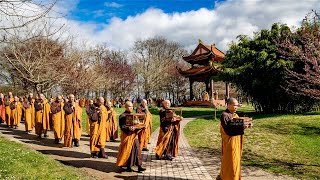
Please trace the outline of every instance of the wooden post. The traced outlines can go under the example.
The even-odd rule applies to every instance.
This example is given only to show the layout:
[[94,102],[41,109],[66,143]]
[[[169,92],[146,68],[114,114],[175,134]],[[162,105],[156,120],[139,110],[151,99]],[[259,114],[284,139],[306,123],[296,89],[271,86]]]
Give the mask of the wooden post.
[[229,87],[229,83],[226,82],[226,98],[229,98],[230,96]]
[[210,91],[211,89],[210,95],[211,99],[214,98],[214,91],[213,84],[213,80],[210,80]]
[[193,92],[193,81],[189,79],[190,85],[190,100],[192,101],[194,97]]

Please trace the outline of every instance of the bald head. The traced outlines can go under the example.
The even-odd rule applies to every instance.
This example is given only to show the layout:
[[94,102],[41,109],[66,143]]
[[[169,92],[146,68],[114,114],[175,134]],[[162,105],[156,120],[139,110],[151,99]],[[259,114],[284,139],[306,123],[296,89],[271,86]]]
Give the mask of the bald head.
[[143,99],[141,105],[142,103],[143,107],[147,107],[147,100]]
[[235,113],[236,112],[239,105],[237,100],[234,98],[230,98],[228,99],[227,100],[227,108],[231,113]]
[[1,92],[0,94],[0,98],[3,99],[4,97],[4,96]]
[[103,105],[105,100],[104,99],[102,96],[100,98],[99,96],[99,101],[101,105]]
[[13,95],[12,92],[9,92],[8,94],[10,98],[14,96]]
[[170,108],[171,104],[169,100],[164,100],[162,103],[162,104],[165,109]]
[[19,101],[19,97],[18,96],[14,96],[14,101],[18,102]]
[[68,98],[70,102],[75,102],[75,96],[73,94],[69,94]]
[[31,97],[33,97],[33,93],[29,93],[29,97],[33,98]]
[[45,99],[45,98],[44,94],[40,93],[42,94],[39,94],[39,98],[43,100]]
[[126,111],[131,113],[133,110],[133,105],[131,101],[127,101],[125,104],[125,107]]
[[57,103],[58,102],[62,102],[62,96],[58,95],[56,98]]

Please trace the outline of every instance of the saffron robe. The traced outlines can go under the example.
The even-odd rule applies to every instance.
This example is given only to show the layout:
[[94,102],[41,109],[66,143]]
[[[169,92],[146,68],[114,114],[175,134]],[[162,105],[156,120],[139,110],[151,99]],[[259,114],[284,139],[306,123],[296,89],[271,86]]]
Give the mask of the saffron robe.
[[106,123],[106,141],[110,141],[110,139],[117,139],[118,137],[118,129],[116,117],[116,113],[114,109],[112,108],[110,108],[108,116],[108,119]]
[[119,152],[118,152],[116,165],[121,167],[126,166],[130,166],[130,167],[134,165],[141,166],[142,164],[142,158],[139,140],[138,138],[138,134],[139,130],[131,131],[130,131],[126,125],[126,115],[131,113],[127,112],[123,112],[119,117],[119,125],[121,129],[121,142],[119,148]]
[[48,100],[37,99],[35,102],[34,106],[35,108],[35,130],[36,134],[40,136],[41,134],[47,130],[50,130],[49,114],[50,112],[50,104],[46,101]]
[[72,140],[75,139],[79,141],[81,136],[82,126],[81,127],[82,119],[82,108],[76,103],[74,108],[72,108],[72,104],[71,102],[67,102],[64,106],[63,108],[65,112],[65,124],[64,143],[64,147],[72,147]]
[[137,108],[136,112],[138,113],[142,113],[146,114],[146,117],[145,122],[146,128],[141,130],[139,133],[140,148],[143,149],[143,148],[147,148],[151,137],[152,129],[152,116],[150,112],[145,108],[141,105]]
[[242,152],[243,138],[244,131],[243,122],[244,121],[235,123],[232,119],[234,118],[238,118],[239,116],[235,113],[232,114],[229,110],[225,110],[222,114],[220,119],[221,123],[220,129],[222,141],[221,167],[220,174],[220,178],[223,180],[240,180],[241,178],[241,167],[240,165]]
[[29,101],[24,101],[23,104],[24,113],[25,125],[25,130],[28,131],[32,131],[33,127],[33,123],[34,125],[33,121],[34,121],[32,117],[32,114],[34,115],[34,113],[32,113],[32,110],[33,110],[32,105]]
[[92,106],[87,108],[87,113],[90,120],[90,149],[91,153],[98,152],[102,149],[105,148],[106,142],[106,125],[108,114],[107,108],[103,105],[100,106],[100,110],[98,113],[96,109],[97,106],[93,105],[89,105]]
[[62,138],[64,134],[65,126],[65,114],[63,108],[64,104],[62,102],[58,102],[56,101],[51,104],[51,109],[53,125],[54,137],[56,139],[62,139]]
[[19,127],[21,121],[22,115],[22,106],[20,102],[16,102],[14,101],[10,103],[11,114],[10,118],[11,124],[10,122],[11,126],[15,126]]
[[10,119],[11,115],[10,103],[14,101],[14,98],[8,98],[10,99],[5,99],[5,119],[6,123],[8,126],[12,126]]
[[157,145],[155,149],[156,154],[161,157],[163,154],[166,155],[172,155],[173,157],[177,157],[178,155],[178,148],[180,132],[180,121],[178,121],[172,122],[165,119],[165,109],[161,109],[159,113],[160,117],[160,127],[161,131],[159,133]]
[[5,108],[4,99],[0,99],[0,121],[1,123],[5,122],[5,113],[6,115]]

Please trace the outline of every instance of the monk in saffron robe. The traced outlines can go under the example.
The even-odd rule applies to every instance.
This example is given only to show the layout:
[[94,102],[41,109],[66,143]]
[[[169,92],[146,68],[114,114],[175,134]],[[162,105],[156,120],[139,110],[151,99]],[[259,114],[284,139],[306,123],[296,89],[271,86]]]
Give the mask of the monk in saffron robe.
[[35,110],[31,107],[33,106],[32,102],[30,102],[28,98],[25,98],[22,104],[23,105],[24,113],[25,125],[25,129],[26,133],[30,133],[31,132],[33,128],[33,123],[34,125],[33,120],[34,122],[32,115],[33,115],[35,114],[31,111]]
[[118,129],[116,117],[116,113],[114,109],[113,110],[112,105],[110,101],[106,101],[106,107],[109,112],[108,117],[108,119],[106,125],[107,134],[106,135],[106,141],[110,141],[114,142],[118,137]]
[[87,108],[87,112],[90,122],[90,145],[91,157],[96,158],[107,158],[107,156],[104,149],[106,144],[106,124],[108,113],[107,109],[106,108],[103,104],[104,104],[104,98],[100,96],[99,101],[95,102],[97,103],[92,104]]
[[54,136],[55,140],[54,139],[55,144],[59,144],[60,140],[61,141],[64,134],[65,122],[65,114],[63,108],[64,105],[62,101],[62,96],[57,96],[56,100],[55,101],[51,103],[51,109],[53,125]]
[[35,100],[33,96],[33,93],[29,93],[29,95],[27,99],[28,99],[30,106],[30,111],[28,111],[26,112],[30,114],[24,115],[27,116],[31,117],[31,128],[34,128],[36,123],[35,122],[35,110],[34,106]]
[[69,100],[65,103],[63,108],[65,112],[65,126],[64,143],[64,147],[72,147],[72,142],[74,142],[74,146],[79,147],[80,145],[79,143],[81,135],[82,129],[81,122],[82,124],[82,107],[80,107],[79,103],[76,102],[73,94],[69,94]]
[[148,151],[148,144],[151,136],[152,130],[152,116],[148,109],[147,100],[143,99],[141,103],[135,112],[140,113],[146,114],[146,117],[145,122],[146,128],[141,130],[139,134],[139,138],[140,144],[142,151]]
[[222,147],[221,166],[220,175],[218,175],[217,179],[224,180],[241,180],[241,167],[240,165],[242,152],[243,140],[244,129],[249,127],[244,125],[244,121],[234,121],[233,118],[239,118],[239,116],[235,113],[239,105],[237,100],[234,98],[229,98],[227,101],[227,108],[222,114],[220,119],[221,123],[220,129],[222,141]]
[[4,96],[1,92],[0,95],[0,124],[5,122],[5,104],[4,101],[5,103],[4,99],[5,101]]
[[10,103],[14,101],[14,98],[11,91],[10,93],[9,91],[8,96],[9,97],[5,98],[5,110],[6,114],[5,112],[6,119],[6,123],[9,127],[13,127],[13,125],[12,125],[10,120],[11,114]]
[[10,123],[12,128],[13,126],[16,130],[17,127],[19,127],[21,121],[22,115],[22,106],[20,102],[18,97],[16,95],[14,98],[14,101],[10,103],[11,114],[10,119],[11,123]]
[[50,130],[49,117],[50,110],[50,106],[47,100],[43,94],[38,95],[38,99],[36,99],[34,104],[35,112],[35,131],[39,138],[41,138],[42,134],[44,134],[44,137],[48,137],[47,132],[47,130]]
[[160,127],[162,131],[163,132],[159,132],[158,142],[156,148],[155,147],[156,157],[157,159],[161,159],[163,158],[168,160],[172,160],[173,158],[178,156],[178,147],[180,131],[180,120],[182,120],[182,117],[176,118],[177,117],[172,117],[172,119],[166,119],[166,110],[169,109],[171,104],[169,100],[165,100],[164,102],[163,100],[163,109],[161,109],[159,113],[160,117]]
[[138,172],[141,172],[146,170],[146,169],[142,167],[142,158],[138,136],[139,130],[135,129],[135,127],[133,126],[127,126],[126,123],[126,115],[131,114],[133,110],[133,104],[129,101],[128,100],[125,104],[125,112],[123,113],[119,116],[119,125],[121,129],[121,142],[119,148],[116,165],[121,167],[125,167],[126,165],[128,173],[133,171],[131,167],[135,165],[138,166]]

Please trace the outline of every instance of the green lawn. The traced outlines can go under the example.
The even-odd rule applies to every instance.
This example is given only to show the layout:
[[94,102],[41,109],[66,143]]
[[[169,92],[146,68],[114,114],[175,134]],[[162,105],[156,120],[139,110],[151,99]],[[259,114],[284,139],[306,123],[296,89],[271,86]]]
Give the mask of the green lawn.
[[[255,113],[250,112],[250,108],[242,108],[238,110],[243,112],[254,119],[254,125],[253,129],[246,130],[245,135],[243,158],[242,164],[248,166],[258,167],[271,172],[276,173],[290,175],[302,179],[320,179],[320,113],[311,113],[295,115],[255,115]],[[211,152],[212,155],[219,156],[221,149],[220,124],[218,120],[206,119],[197,119],[197,120],[190,122],[186,127],[184,131],[191,146],[201,150]]]
[[85,176],[79,172],[79,169],[63,165],[63,164],[47,156],[33,150],[21,144],[14,142],[8,140],[0,136],[0,179],[71,179],[85,179]]

